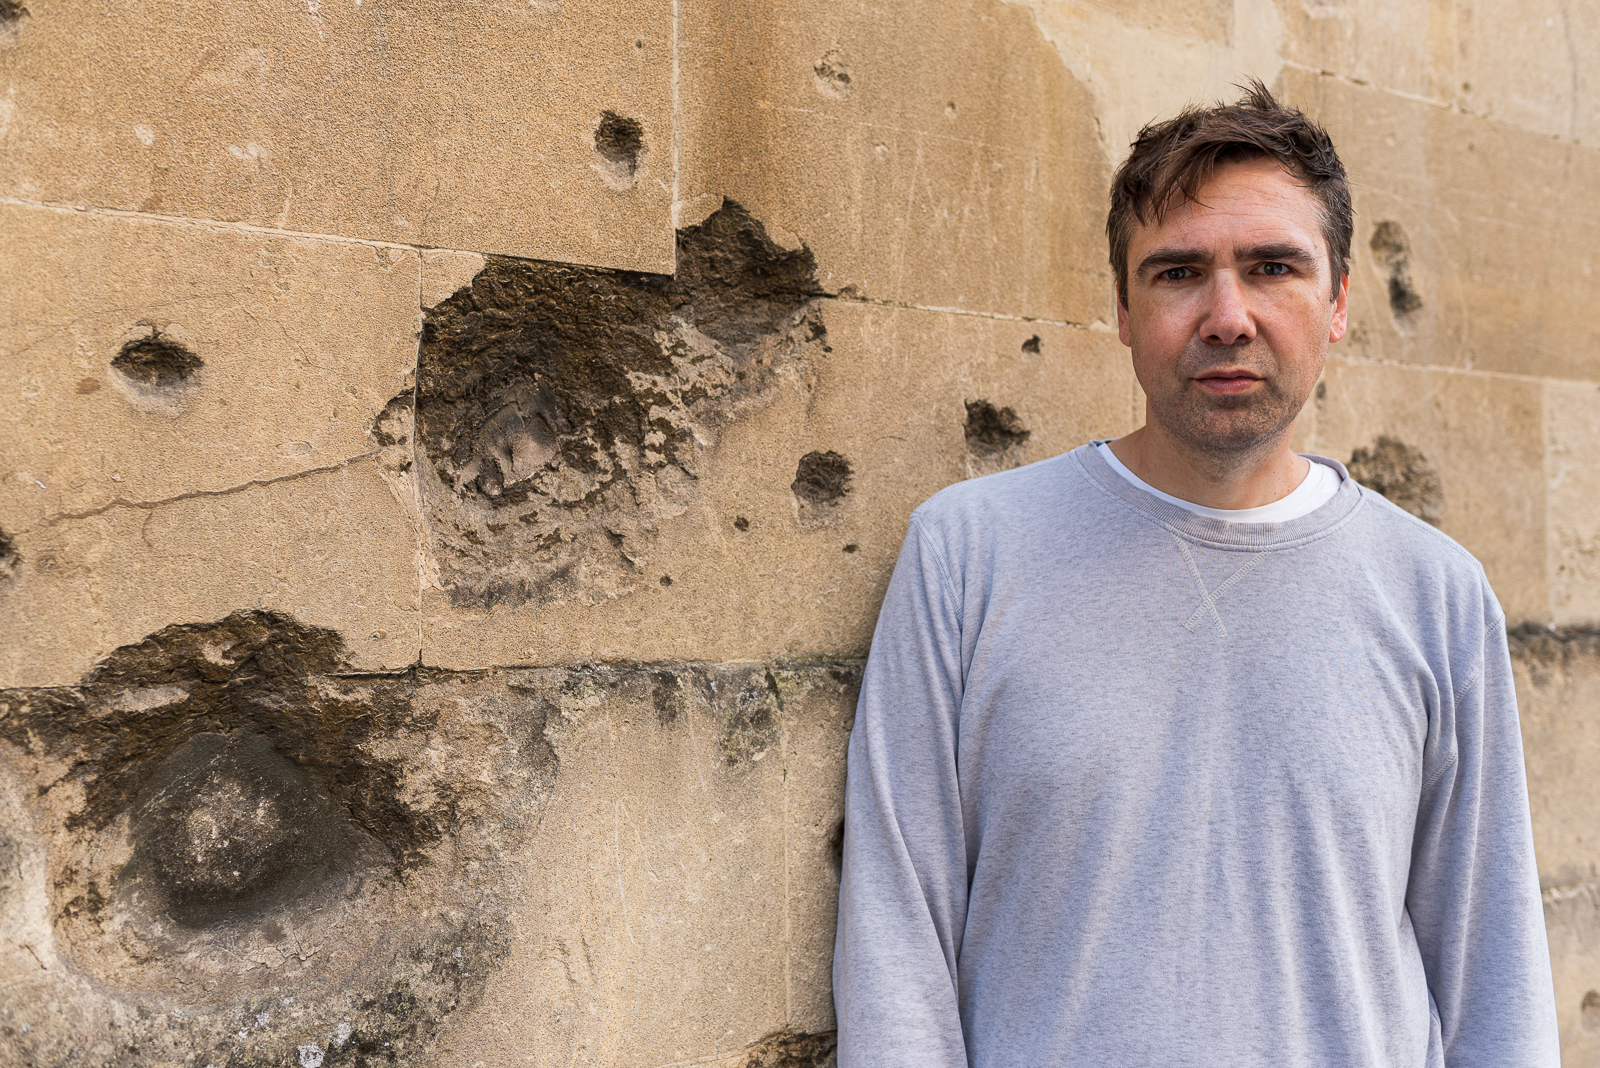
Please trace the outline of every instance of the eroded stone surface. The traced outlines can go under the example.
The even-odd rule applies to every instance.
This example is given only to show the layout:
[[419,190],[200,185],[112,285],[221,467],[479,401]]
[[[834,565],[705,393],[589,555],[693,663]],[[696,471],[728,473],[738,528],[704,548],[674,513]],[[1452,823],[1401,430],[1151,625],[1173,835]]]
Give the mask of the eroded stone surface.
[[545,710],[538,702],[466,680],[348,675],[338,635],[255,611],[204,625],[174,626],[111,655],[75,688],[0,691],[0,745],[11,773],[36,785],[32,823],[50,854],[42,883],[48,910],[34,921],[35,952],[50,965],[7,991],[13,1018],[32,1025],[0,1036],[12,1055],[40,1065],[87,1063],[150,1064],[196,1056],[234,1064],[278,1063],[299,1045],[317,1045],[334,1064],[391,1052],[407,1063],[426,1049],[438,1021],[473,994],[504,950],[506,913],[516,898],[504,867],[554,782],[557,760],[543,734]]
[[[451,605],[443,591],[424,592],[423,663],[453,667],[566,662],[587,658],[720,660],[759,659],[778,649],[786,656],[861,656],[867,651],[881,596],[905,534],[905,519],[916,505],[950,483],[997,468],[971,455],[965,439],[966,401],[979,396],[1016,411],[1031,435],[1002,454],[1004,466],[1046,458],[1095,437],[1116,437],[1133,429],[1138,402],[1131,368],[1114,334],[1077,328],[883,307],[823,297],[821,307],[831,353],[812,361],[815,374],[782,379],[769,400],[723,425],[715,448],[704,450],[688,508],[664,520],[631,595],[589,604],[579,600],[492,610]],[[803,501],[793,490],[802,456],[834,452],[851,466],[848,494],[820,506]],[[1038,352],[1024,347],[1038,337]]]
[[[692,497],[703,456],[728,420],[771,395],[782,377],[800,375],[827,350],[812,256],[806,249],[780,249],[757,221],[732,202],[680,234],[678,274],[669,278],[495,259],[464,289],[427,313],[416,389],[416,451],[427,460],[417,472],[441,584],[455,604],[466,606],[605,599],[636,585],[662,519],[681,512]],[[410,463],[403,449],[390,465]]]
[[[762,981],[737,984],[755,996],[686,1017],[675,1000],[676,1041],[694,1056],[733,1051],[789,1026],[782,975],[785,868],[785,738],[812,720],[839,723],[853,705],[858,665],[585,665],[536,671],[351,673],[338,635],[272,613],[246,612],[209,624],[176,625],[110,655],[76,687],[0,691],[0,888],[8,918],[0,927],[9,987],[0,1057],[49,1066],[95,1062],[134,1066],[203,1057],[217,1063],[276,1065],[313,1046],[328,1063],[433,1063],[442,1022],[477,1003],[506,961],[527,968],[523,946],[580,945],[601,986],[669,968],[692,999],[727,946],[703,955],[704,924],[680,924],[687,901],[720,910],[740,901],[752,878],[771,891],[722,916],[731,944],[778,954],[776,966],[749,958]],[[600,871],[614,867],[620,807],[582,800],[599,786],[594,758],[630,773],[614,783],[633,806],[643,792],[682,793],[684,772],[703,783],[706,799],[662,824],[643,809],[629,814],[626,881],[573,882],[589,844],[605,846]],[[708,869],[663,868],[660,859],[687,831],[732,852]],[[521,973],[509,983],[532,1006],[567,1004],[571,986]],[[677,927],[678,943],[636,955],[640,937]],[[786,1057],[826,1042],[792,1036],[767,1044]],[[644,1025],[628,1038],[628,1048],[661,1048]],[[832,872],[795,870],[793,881],[829,883]],[[611,941],[603,917],[620,907],[623,924]],[[564,787],[560,769],[570,763],[580,778]]]
[[1358,448],[1351,454],[1347,467],[1352,478],[1379,493],[1408,512],[1436,527],[1441,525],[1444,512],[1444,501],[1439,477],[1424,454],[1395,437],[1380,435],[1372,445]]

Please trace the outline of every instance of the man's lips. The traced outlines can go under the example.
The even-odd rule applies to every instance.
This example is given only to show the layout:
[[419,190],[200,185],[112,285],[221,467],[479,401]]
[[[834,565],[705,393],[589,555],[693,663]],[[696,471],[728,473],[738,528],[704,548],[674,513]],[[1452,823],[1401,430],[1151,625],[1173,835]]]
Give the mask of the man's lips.
[[1248,372],[1229,369],[1218,372],[1210,372],[1196,378],[1202,389],[1215,394],[1238,394],[1249,390],[1261,379]]

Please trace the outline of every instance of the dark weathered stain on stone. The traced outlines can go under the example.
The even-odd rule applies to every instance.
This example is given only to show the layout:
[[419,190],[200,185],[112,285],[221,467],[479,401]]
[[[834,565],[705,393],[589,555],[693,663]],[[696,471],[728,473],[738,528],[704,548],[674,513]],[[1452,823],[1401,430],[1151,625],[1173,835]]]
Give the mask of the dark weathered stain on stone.
[[140,643],[115,650],[76,688],[38,692],[26,722],[30,737],[53,751],[82,753],[73,770],[84,791],[84,803],[73,817],[74,825],[100,830],[125,813],[169,771],[167,762],[201,735],[259,734],[269,738],[272,749],[309,775],[363,831],[384,843],[398,866],[413,863],[440,835],[437,817],[400,801],[397,766],[368,753],[366,742],[406,727],[428,727],[428,716],[414,713],[406,699],[407,679],[377,677],[355,691],[328,687],[320,680],[344,672],[343,641],[335,632],[303,625],[273,612],[242,612],[215,623],[172,625]]
[[803,503],[815,505],[833,504],[843,499],[850,491],[853,472],[850,464],[840,453],[829,451],[811,451],[800,458],[791,490]]
[[126,343],[111,362],[112,368],[135,386],[155,390],[170,390],[186,383],[205,364],[198,356],[173,339],[156,334]]
[[1395,504],[1433,526],[1440,526],[1444,515],[1444,501],[1440,480],[1423,453],[1390,436],[1378,436],[1373,446],[1356,448],[1347,466],[1350,474],[1359,483],[1381,494]]
[[0,0],[0,43],[4,42],[7,32],[15,29],[31,12],[19,0]]
[[1600,628],[1593,626],[1550,627],[1541,623],[1523,622],[1507,628],[1508,643],[1513,661],[1528,670],[1531,681],[1537,686],[1548,686],[1559,676],[1569,675],[1576,660],[1600,664]]
[[426,313],[416,392],[417,475],[443,587],[457,605],[482,607],[575,597],[592,602],[632,589],[640,578],[661,517],[681,512],[694,489],[699,457],[740,409],[769,399],[784,376],[802,373],[801,358],[820,336],[814,261],[808,249],[781,249],[740,205],[729,202],[701,224],[678,232],[678,274],[669,277],[494,258],[471,284]]
[[1600,990],[1591,989],[1586,992],[1581,1001],[1579,1019],[1580,1027],[1585,1034],[1590,1035],[1600,1033]]
[[608,110],[603,113],[594,135],[595,149],[605,167],[617,179],[630,182],[635,178],[644,146],[644,128],[638,120]]
[[[62,964],[8,976],[0,1062],[54,1068],[98,1063],[130,1068],[178,1063],[253,1066],[431,1064],[443,1022],[475,1003],[508,951],[512,910],[528,904],[523,875],[545,824],[563,731],[584,745],[583,721],[648,733],[648,752],[688,745],[714,763],[720,791],[760,791],[790,715],[829,725],[830,744],[842,744],[861,678],[860,662],[591,664],[537,670],[351,672],[338,635],[271,612],[245,612],[211,623],[174,626],[112,653],[77,686],[0,690],[0,921],[50,925]],[[826,1037],[781,1035],[751,1049],[757,1065],[814,1064]],[[537,936],[538,917],[521,914],[517,937]]]
[[831,1068],[836,1063],[837,1035],[835,1031],[812,1032],[797,1032],[785,1030],[768,1036],[747,1050],[744,1068]]
[[834,99],[844,99],[849,96],[853,85],[848,63],[843,53],[837,48],[828,50],[813,66],[816,89],[824,95]]
[[987,458],[996,456],[1015,446],[1020,446],[1028,440],[1031,432],[1025,428],[1013,409],[1008,407],[998,408],[986,399],[964,402],[967,415],[964,431],[967,448],[975,456]]
[[1392,314],[1401,322],[1422,307],[1423,303],[1410,278],[1410,246],[1402,227],[1397,221],[1380,221],[1375,227],[1369,246],[1376,260],[1388,273],[1388,298]]
[[1038,354],[1041,350],[1041,338],[1037,335],[1033,335],[1021,343],[1021,350],[1026,353],[1033,354]]
[[737,690],[731,707],[724,716],[720,739],[724,763],[732,767],[761,759],[778,741],[782,726],[782,695],[779,682],[770,669],[761,676],[750,675],[743,686]]
[[[213,623],[172,626],[111,654],[77,686],[0,691],[0,757],[35,767],[35,822],[46,826],[51,921],[58,950],[109,999],[80,1005],[96,1026],[0,1036],[0,1061],[16,1052],[39,1065],[168,1063],[174,1050],[219,1064],[287,1064],[310,1043],[326,1064],[407,1063],[429,1044],[443,1018],[476,995],[504,950],[509,899],[493,877],[557,774],[541,702],[486,693],[477,676],[414,672],[375,676],[350,673],[339,635],[271,612],[244,612]],[[130,1048],[108,1061],[103,1042],[112,1033],[125,1035]],[[56,1004],[63,992],[46,986],[35,993],[42,1005]],[[185,1012],[172,1016],[163,999],[181,990]],[[229,1016],[241,1002],[256,1006],[242,1024]],[[19,1008],[35,994],[13,990]]]
[[3,530],[0,530],[0,579],[9,578],[14,574],[21,560],[21,556],[14,539]]

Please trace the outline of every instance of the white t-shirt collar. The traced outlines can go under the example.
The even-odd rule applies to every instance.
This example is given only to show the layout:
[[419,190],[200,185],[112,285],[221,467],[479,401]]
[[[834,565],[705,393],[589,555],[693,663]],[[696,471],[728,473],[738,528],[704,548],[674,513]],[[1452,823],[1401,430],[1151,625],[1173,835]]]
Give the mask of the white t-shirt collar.
[[1283,523],[1307,515],[1329,501],[1337,494],[1342,482],[1339,472],[1314,457],[1307,456],[1310,468],[1298,487],[1286,496],[1266,505],[1245,509],[1219,509],[1202,506],[1167,494],[1145,483],[1118,459],[1105,441],[1096,441],[1095,445],[1100,455],[1113,470],[1135,487],[1164,501],[1201,516],[1241,524]]

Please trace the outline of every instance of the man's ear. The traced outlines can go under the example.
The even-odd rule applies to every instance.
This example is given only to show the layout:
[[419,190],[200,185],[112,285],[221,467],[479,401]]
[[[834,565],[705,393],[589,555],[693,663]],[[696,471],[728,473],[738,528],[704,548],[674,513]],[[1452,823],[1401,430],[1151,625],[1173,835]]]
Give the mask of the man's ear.
[[1129,315],[1126,303],[1124,290],[1114,282],[1114,286],[1117,320],[1119,338],[1124,345],[1131,348],[1131,330],[1129,322]]
[[1340,341],[1347,333],[1349,276],[1346,272],[1341,274],[1338,292],[1333,301],[1333,311],[1330,325],[1329,342],[1334,343]]

